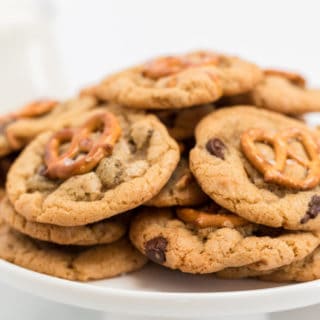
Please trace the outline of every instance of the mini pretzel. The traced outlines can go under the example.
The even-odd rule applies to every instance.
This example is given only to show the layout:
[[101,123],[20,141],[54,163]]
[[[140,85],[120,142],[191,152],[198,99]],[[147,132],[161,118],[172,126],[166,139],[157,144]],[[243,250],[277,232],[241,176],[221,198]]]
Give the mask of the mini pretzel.
[[210,213],[203,211],[190,208],[177,208],[176,211],[178,217],[183,221],[194,225],[199,228],[215,227],[219,228],[226,227],[238,227],[247,225],[249,222],[242,218],[233,214],[215,213]]
[[43,115],[51,111],[58,103],[56,100],[47,100],[43,99],[45,100],[38,100],[30,103],[26,105],[22,108],[16,113],[15,112],[16,117],[21,118],[31,118]]
[[7,126],[12,123],[19,119],[26,118],[31,118],[40,116],[45,114],[51,111],[58,103],[57,101],[53,100],[39,100],[30,103],[21,108],[19,111],[12,113],[0,118],[0,122],[4,132],[5,132],[8,142],[12,149],[18,149],[22,146],[19,140],[14,134],[14,132],[8,131],[6,129]]
[[[243,152],[256,169],[262,173],[265,181],[285,186],[293,189],[304,190],[316,187],[320,181],[320,162],[319,147],[313,136],[306,130],[295,128],[290,128],[276,133],[268,133],[261,129],[251,129],[243,133],[241,137],[241,144]],[[287,158],[294,160],[307,169],[307,176],[303,179],[297,179],[288,177],[284,175],[284,171]],[[275,156],[275,163],[273,164],[264,158],[258,150],[255,144],[257,142],[261,142],[269,144],[273,147]],[[295,139],[301,142],[309,158],[308,161],[290,151],[289,140]]]
[[265,75],[275,76],[279,76],[286,79],[295,85],[304,88],[306,84],[306,81],[301,75],[294,73],[278,70],[271,69],[267,69],[263,71]]
[[[109,112],[95,114],[80,127],[76,129],[64,129],[56,133],[51,137],[46,146],[45,157],[45,163],[47,167],[44,174],[50,178],[66,179],[71,176],[88,172],[98,164],[102,158],[112,153],[113,147],[121,133],[121,129],[115,116]],[[62,144],[70,142],[70,144],[67,150],[60,154],[59,150]],[[103,127],[102,132],[98,138],[92,137],[98,133],[102,125]]]
[[155,80],[164,77],[172,75],[182,71],[188,68],[194,67],[198,67],[210,65],[217,65],[220,60],[220,56],[216,54],[211,52],[201,51],[175,57],[173,56],[161,57],[151,61],[145,64],[143,71],[143,73],[145,76]]

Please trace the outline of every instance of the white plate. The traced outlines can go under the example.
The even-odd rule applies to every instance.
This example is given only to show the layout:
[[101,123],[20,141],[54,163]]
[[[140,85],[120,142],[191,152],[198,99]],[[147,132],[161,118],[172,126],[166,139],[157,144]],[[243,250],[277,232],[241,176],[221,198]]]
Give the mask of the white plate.
[[[217,316],[265,313],[295,309],[320,303],[320,280],[298,284],[278,284],[253,280],[220,280],[208,275],[204,276],[183,274],[177,271],[172,271],[153,264],[150,264],[141,271],[113,279],[84,283],[72,282],[36,273],[16,266],[7,262],[0,260],[0,281],[20,289],[51,300],[77,306],[119,314],[138,314],[150,316],[164,316],[198,318]],[[306,119],[310,125],[320,124],[320,114],[309,114]]]
[[299,284],[278,284],[253,280],[219,280],[210,275],[202,276],[184,274],[151,264],[142,270],[128,275],[108,280],[81,283],[63,280],[33,272],[16,266],[10,263],[0,260],[0,281],[20,289],[51,300],[77,306],[119,314],[141,314],[152,316],[163,316],[201,318],[213,316],[236,315],[255,313],[266,313],[292,309],[312,305],[320,302],[320,280]]

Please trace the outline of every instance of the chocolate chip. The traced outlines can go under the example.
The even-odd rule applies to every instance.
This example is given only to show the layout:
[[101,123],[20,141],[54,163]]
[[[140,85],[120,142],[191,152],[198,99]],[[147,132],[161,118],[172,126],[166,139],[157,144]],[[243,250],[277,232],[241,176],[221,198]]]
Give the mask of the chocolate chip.
[[210,154],[215,156],[223,160],[225,159],[224,152],[224,151],[226,148],[225,144],[219,139],[217,138],[213,138],[207,141],[206,148],[207,150]]
[[303,224],[307,223],[310,219],[313,219],[317,217],[320,212],[320,196],[316,195],[313,195],[308,205],[308,209],[305,215],[301,220],[300,223]]
[[166,254],[165,256],[166,249],[168,242],[164,237],[160,236],[155,238],[154,238],[146,242],[145,247],[145,251],[148,258],[154,262],[162,264],[166,261]]

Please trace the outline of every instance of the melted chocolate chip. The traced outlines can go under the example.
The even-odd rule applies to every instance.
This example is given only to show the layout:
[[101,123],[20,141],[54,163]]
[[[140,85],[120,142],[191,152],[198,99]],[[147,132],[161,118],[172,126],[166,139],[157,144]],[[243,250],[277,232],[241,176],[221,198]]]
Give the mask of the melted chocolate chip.
[[320,196],[316,195],[313,195],[308,205],[308,209],[305,215],[301,220],[300,223],[303,224],[307,223],[310,219],[313,219],[317,217],[320,212]]
[[207,142],[206,147],[207,150],[210,154],[215,156],[223,160],[225,159],[224,152],[224,151],[226,148],[225,144],[219,139],[217,138],[212,138]]
[[160,236],[155,238],[154,238],[146,242],[145,247],[145,251],[148,258],[154,262],[162,264],[166,261],[166,254],[165,256],[166,249],[168,242],[164,237]]

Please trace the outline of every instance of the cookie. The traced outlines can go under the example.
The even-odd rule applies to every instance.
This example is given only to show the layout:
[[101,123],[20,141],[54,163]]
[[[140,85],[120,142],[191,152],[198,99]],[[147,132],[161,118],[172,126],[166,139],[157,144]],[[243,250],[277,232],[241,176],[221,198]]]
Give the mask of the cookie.
[[163,189],[155,197],[148,201],[145,205],[159,207],[184,206],[197,205],[206,202],[208,198],[201,189],[190,171],[187,158],[182,157],[178,165],[170,179]]
[[49,275],[70,280],[87,281],[113,277],[140,269],[145,264],[147,259],[142,255],[125,239],[120,240],[114,243],[81,248],[81,247],[60,246],[37,240],[30,238],[12,230],[8,226],[1,222],[0,227],[0,258],[30,270]]
[[264,271],[257,271],[251,270],[247,267],[233,268],[226,269],[221,271],[216,274],[219,278],[231,279],[254,278],[258,278],[265,281],[282,282],[302,282],[315,280],[320,279],[320,248],[318,248],[306,257],[291,264],[274,270]]
[[161,57],[113,75],[105,79],[101,84],[90,90],[92,94],[100,99],[116,102],[120,104],[131,108],[146,109],[166,109],[183,108],[212,102],[217,100],[223,95],[233,95],[251,90],[262,78],[262,71],[255,65],[238,58],[215,53],[208,51],[199,51],[182,55]]
[[304,259],[296,262],[287,266],[280,268],[272,273],[261,276],[262,281],[263,280],[279,282],[302,282],[315,280],[320,279],[320,250],[318,247],[314,252]]
[[205,193],[222,206],[250,221],[272,227],[281,227],[294,230],[314,230],[320,228],[320,189],[319,185],[320,175],[319,149],[318,145],[320,136],[316,131],[309,128],[301,122],[273,112],[246,106],[238,106],[217,111],[202,119],[196,130],[196,147],[190,151],[190,168]]
[[169,135],[166,129],[155,116],[149,115],[139,112],[125,110],[116,105],[107,105],[96,109],[87,115],[87,121],[78,128],[71,128],[56,132],[47,132],[39,136],[31,143],[25,149],[17,159],[9,171],[7,182],[7,194],[16,211],[30,221],[53,224],[63,226],[76,226],[85,225],[111,217],[141,205],[155,196],[167,182],[175,169],[180,157],[178,145]]
[[161,121],[165,125],[169,132],[172,137],[178,141],[183,141],[194,137],[194,132],[195,128],[198,123],[203,117],[207,115],[215,109],[214,105],[209,104],[198,106],[176,110],[164,110],[152,111]]
[[65,102],[59,103],[53,100],[42,100],[36,101],[27,105],[19,111],[2,117],[0,120],[0,156],[3,156],[17,150],[21,149],[40,133],[49,130],[54,130],[69,126],[73,124],[77,123],[77,118],[81,119],[80,115],[83,113],[92,109],[96,106],[96,100],[92,97],[84,97],[82,98],[71,99]]
[[263,81],[249,92],[235,97],[230,97],[230,101],[234,104],[238,103],[251,104],[255,105],[259,107],[290,115],[299,115],[310,112],[320,112],[320,89],[310,89],[306,87],[304,78],[297,74],[275,70],[267,70],[263,73],[265,74]]
[[247,266],[253,270],[268,270],[290,264],[299,258],[303,258],[314,250],[319,245],[319,237],[311,232],[287,232],[282,229],[273,229],[254,224],[229,212],[211,205],[206,208],[189,208],[167,209],[144,208],[132,221],[130,232],[130,239],[137,249],[151,260],[164,266],[190,273],[211,273],[231,267]]
[[108,219],[92,224],[83,226],[71,227],[62,227],[50,224],[39,223],[26,220],[24,217],[16,212],[6,197],[1,201],[0,208],[0,215],[5,223],[11,228],[31,237],[40,240],[63,245],[80,245],[85,246],[90,245],[111,243],[116,241],[123,237],[127,228],[125,223],[119,219]]

